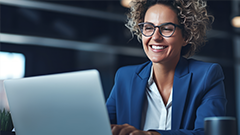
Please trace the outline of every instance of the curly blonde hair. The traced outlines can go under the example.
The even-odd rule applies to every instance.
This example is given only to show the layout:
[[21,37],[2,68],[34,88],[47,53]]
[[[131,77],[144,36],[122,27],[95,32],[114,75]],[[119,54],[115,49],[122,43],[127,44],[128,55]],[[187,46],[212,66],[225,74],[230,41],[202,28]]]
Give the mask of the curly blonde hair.
[[201,0],[134,0],[131,2],[131,6],[130,11],[127,16],[127,20],[126,27],[131,31],[132,35],[136,35],[139,41],[141,40],[142,36],[142,35],[139,28],[138,23],[144,22],[144,20],[145,14],[149,7],[150,7],[156,4],[163,4],[168,6],[177,14],[179,23],[183,28],[182,31],[183,37],[187,39],[186,40],[188,44],[182,48],[181,52],[181,56],[189,57],[193,55],[198,49],[206,43],[206,31],[211,28],[211,24],[214,20],[213,16],[208,14],[206,8],[207,5],[205,1]]

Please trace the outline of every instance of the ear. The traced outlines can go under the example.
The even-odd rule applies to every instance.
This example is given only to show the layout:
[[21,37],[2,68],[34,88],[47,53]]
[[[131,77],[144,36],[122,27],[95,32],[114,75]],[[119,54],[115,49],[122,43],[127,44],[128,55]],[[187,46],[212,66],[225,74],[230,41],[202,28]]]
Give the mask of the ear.
[[187,45],[189,42],[190,41],[186,38],[182,39],[184,40],[183,43],[182,47],[183,45],[183,47]]
[[187,45],[188,45],[190,39],[184,34],[182,33],[183,38],[183,42],[182,47],[186,46]]

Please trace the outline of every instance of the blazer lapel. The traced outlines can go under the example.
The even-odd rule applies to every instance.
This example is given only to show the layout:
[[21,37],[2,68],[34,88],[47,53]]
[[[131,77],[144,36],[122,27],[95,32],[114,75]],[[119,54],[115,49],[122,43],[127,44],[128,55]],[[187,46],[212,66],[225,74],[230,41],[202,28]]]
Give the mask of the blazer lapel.
[[173,86],[173,92],[172,109],[172,125],[171,129],[174,130],[179,129],[181,125],[182,116],[184,111],[184,108],[188,92],[190,82],[192,74],[190,72],[189,74],[188,65],[188,61],[184,58],[180,58],[179,62],[177,65],[175,72]]
[[[188,91],[191,78],[191,73],[189,73],[188,66],[188,61],[184,58],[180,58],[179,63],[178,63],[175,71],[173,87],[173,91],[172,110],[172,130],[181,128],[180,127],[183,113]],[[149,79],[152,63],[150,62],[144,67],[138,70],[137,71],[135,77],[133,78],[131,95],[130,96],[131,100],[129,112],[130,118],[130,123],[128,123],[138,129],[142,128],[141,127],[142,111],[143,102],[145,99],[145,91],[148,79]]]
[[151,67],[151,62],[144,67],[145,68],[140,69],[137,71],[135,76],[133,79],[132,85],[132,89],[130,97],[131,98],[130,109],[130,113],[129,111],[130,117],[130,124],[136,128],[139,129],[141,128],[142,110],[143,102],[145,98],[145,91],[148,79],[150,75]]

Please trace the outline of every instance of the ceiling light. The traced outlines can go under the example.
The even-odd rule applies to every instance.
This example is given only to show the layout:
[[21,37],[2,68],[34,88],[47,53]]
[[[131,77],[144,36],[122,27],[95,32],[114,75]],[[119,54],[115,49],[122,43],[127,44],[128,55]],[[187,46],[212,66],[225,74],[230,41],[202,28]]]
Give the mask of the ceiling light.
[[240,28],[240,16],[235,16],[232,20],[232,26],[238,28]]
[[123,7],[130,8],[130,4],[131,0],[121,0],[121,4]]

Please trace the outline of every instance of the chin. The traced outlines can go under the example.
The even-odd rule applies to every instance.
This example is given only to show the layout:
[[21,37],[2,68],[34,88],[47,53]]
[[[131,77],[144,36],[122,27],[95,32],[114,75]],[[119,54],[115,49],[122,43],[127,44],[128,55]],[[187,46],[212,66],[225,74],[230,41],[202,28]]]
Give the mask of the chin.
[[160,63],[165,59],[155,58],[151,58],[150,60],[154,63]]

